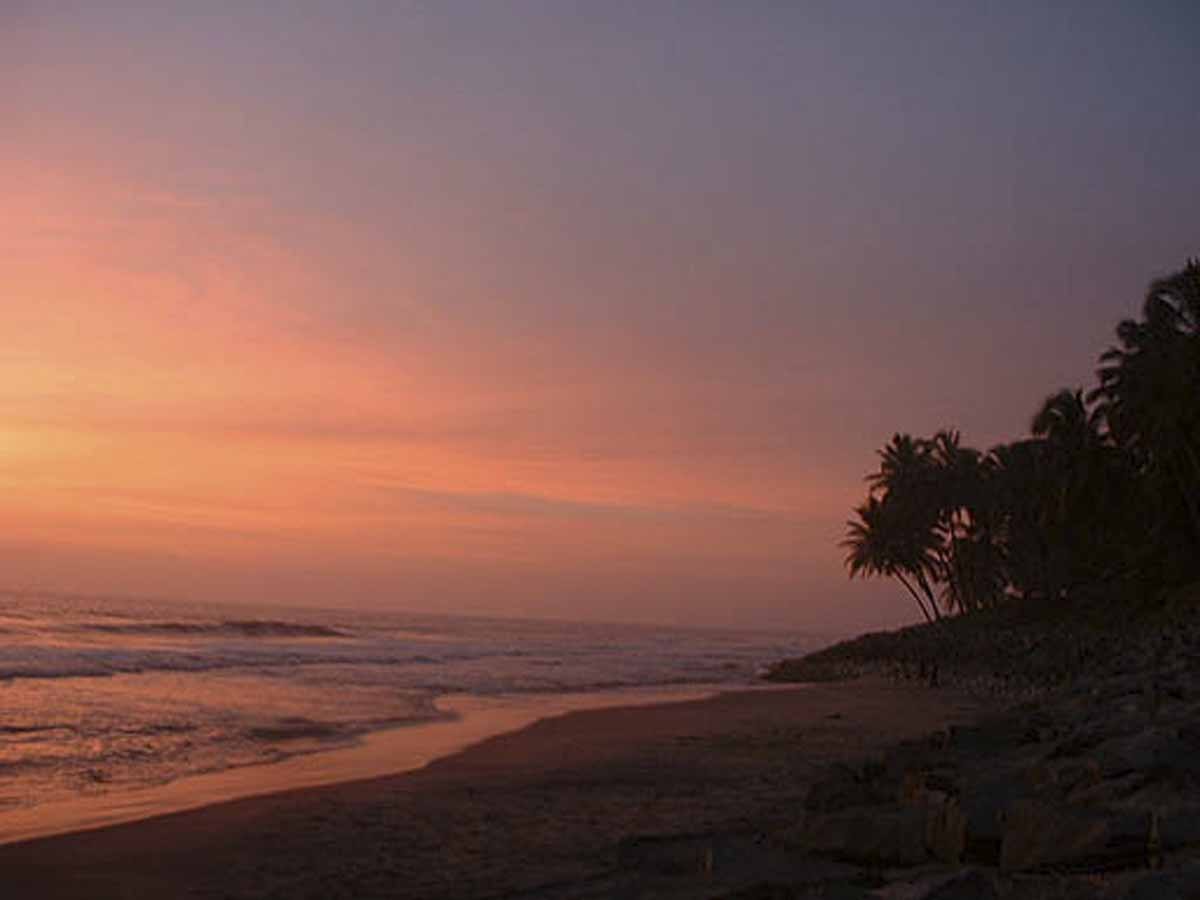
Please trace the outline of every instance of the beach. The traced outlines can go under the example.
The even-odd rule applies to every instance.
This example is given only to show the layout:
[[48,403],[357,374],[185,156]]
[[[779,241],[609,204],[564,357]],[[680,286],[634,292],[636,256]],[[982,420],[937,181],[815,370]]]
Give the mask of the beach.
[[731,853],[726,865],[723,849],[796,821],[810,784],[832,761],[860,759],[895,743],[974,718],[980,706],[963,694],[870,678],[855,681],[764,690],[728,691],[713,697],[660,704],[583,710],[543,718],[524,727],[491,737],[409,772],[251,797],[119,825],[0,846],[0,871],[9,896],[66,898],[285,897],[414,897],[429,898],[645,896],[694,896],[755,883],[753,853]]

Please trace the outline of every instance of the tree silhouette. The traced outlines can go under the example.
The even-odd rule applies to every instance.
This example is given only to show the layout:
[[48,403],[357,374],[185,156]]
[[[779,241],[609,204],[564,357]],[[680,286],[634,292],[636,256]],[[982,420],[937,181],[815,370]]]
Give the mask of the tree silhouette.
[[1170,532],[1182,530],[1185,551],[1200,558],[1200,310],[1200,261],[1190,259],[1183,270],[1151,283],[1144,302],[1142,320],[1124,319],[1115,330],[1120,345],[1111,347],[1102,355],[1098,386],[1090,395],[1112,441],[1130,456],[1145,487],[1145,504],[1160,527],[1159,539],[1176,539]]
[[[896,578],[912,596],[928,622],[940,617],[929,584],[927,574],[934,561],[929,547],[922,546],[920,533],[912,530],[898,506],[891,501],[870,495],[866,501],[855,509],[856,518],[847,522],[847,534],[841,545],[849,550],[845,561],[851,578],[858,576],[886,576]],[[923,588],[925,599],[914,589],[914,582]]]
[[913,597],[927,620],[939,618],[941,609],[965,614],[1014,595],[1060,602],[1082,586],[1120,579],[1165,585],[1194,577],[1200,568],[1200,261],[1189,260],[1184,269],[1150,284],[1139,320],[1123,320],[1116,329],[1118,344],[1101,354],[1097,388],[1085,396],[1082,390],[1061,390],[1048,396],[1031,419],[1030,436],[983,452],[963,445],[957,430],[941,430],[928,439],[897,432],[878,453],[879,469],[867,476],[868,499],[856,509],[843,541],[850,576],[895,576]]

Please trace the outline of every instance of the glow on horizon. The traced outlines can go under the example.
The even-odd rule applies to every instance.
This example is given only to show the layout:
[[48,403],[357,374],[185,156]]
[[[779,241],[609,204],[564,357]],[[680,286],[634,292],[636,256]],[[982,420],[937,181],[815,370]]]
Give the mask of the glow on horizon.
[[[60,218],[50,217],[41,185],[15,199],[5,246],[28,246],[5,286],[23,301],[0,310],[0,326],[14,338],[0,363],[0,395],[7,417],[0,448],[0,480],[6,499],[0,518],[7,540],[16,544],[182,556],[180,586],[188,570],[232,563],[323,564],[335,570],[404,561],[508,566],[530,578],[542,569],[597,566],[646,571],[667,563],[699,572],[712,567],[774,569],[793,564],[795,508],[762,471],[746,476],[702,457],[681,468],[669,437],[636,453],[588,454],[571,433],[529,421],[542,407],[587,396],[628,390],[619,372],[613,389],[594,373],[572,389],[467,383],[439,347],[394,358],[367,343],[323,340],[283,311],[274,286],[304,283],[303,261],[270,255],[270,272],[241,260],[233,270],[172,255],[171,242],[193,243],[195,224],[150,200],[136,201],[137,184],[97,187],[85,178],[71,191],[59,172]],[[104,206],[90,192],[153,211],[150,223],[126,223],[118,237],[106,236],[110,223],[89,218],[88,207]],[[113,260],[151,260],[158,271],[115,265]],[[61,583],[79,590],[88,586],[62,572]]]

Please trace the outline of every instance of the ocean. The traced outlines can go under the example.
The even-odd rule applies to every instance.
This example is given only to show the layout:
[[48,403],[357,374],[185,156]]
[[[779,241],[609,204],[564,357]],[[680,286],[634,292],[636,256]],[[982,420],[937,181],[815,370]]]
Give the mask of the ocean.
[[815,648],[829,639],[781,632],[731,631],[463,617],[412,613],[188,604],[140,599],[0,594],[0,812],[33,812],[41,804],[150,788],[203,774],[272,763],[351,746],[373,732],[437,722],[448,715],[437,703],[445,694],[493,697],[538,694],[570,694],[684,685],[751,684],[766,663]]

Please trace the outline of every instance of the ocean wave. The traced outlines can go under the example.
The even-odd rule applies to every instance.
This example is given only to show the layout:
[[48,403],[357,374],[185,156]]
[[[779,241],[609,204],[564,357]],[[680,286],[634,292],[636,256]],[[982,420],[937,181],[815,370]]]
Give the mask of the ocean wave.
[[[197,674],[240,669],[254,670],[258,676],[266,678],[291,678],[296,671],[337,667],[343,670],[416,667],[426,669],[462,661],[462,657],[449,656],[442,658],[402,652],[325,651],[314,649],[306,652],[294,646],[285,645],[281,647],[257,647],[250,649],[223,647],[218,651],[151,649],[71,647],[0,647],[0,682],[22,679],[46,680],[165,673]],[[487,658],[471,656],[470,660]]]
[[318,721],[303,717],[286,717],[269,724],[255,726],[247,729],[246,735],[256,740],[272,742],[307,739],[325,741],[344,739],[352,730],[347,724]]
[[415,695],[409,698],[412,707],[403,714],[383,717],[373,717],[343,721],[328,721],[299,716],[282,717],[270,722],[251,726],[244,731],[245,736],[257,741],[272,743],[307,740],[329,743],[344,742],[372,731],[406,725],[414,725],[453,718],[454,714],[443,711],[437,707],[430,696]]
[[70,730],[70,726],[65,724],[53,723],[29,725],[0,725],[0,735],[29,735],[56,732]]
[[248,619],[244,620],[228,620],[218,623],[167,622],[131,623],[125,624],[91,623],[80,627],[84,630],[112,634],[135,635],[229,635],[266,638],[279,637],[350,637],[348,633],[328,626],[273,620]]
[[731,636],[724,633],[447,617],[349,609],[323,610],[118,600],[21,598],[4,606],[0,595],[0,692],[6,703],[0,726],[0,819],[8,807],[158,785],[201,773],[266,763],[354,744],[373,732],[453,717],[437,699],[460,693],[481,697],[749,679],[760,660],[797,654],[801,648],[774,635]]

